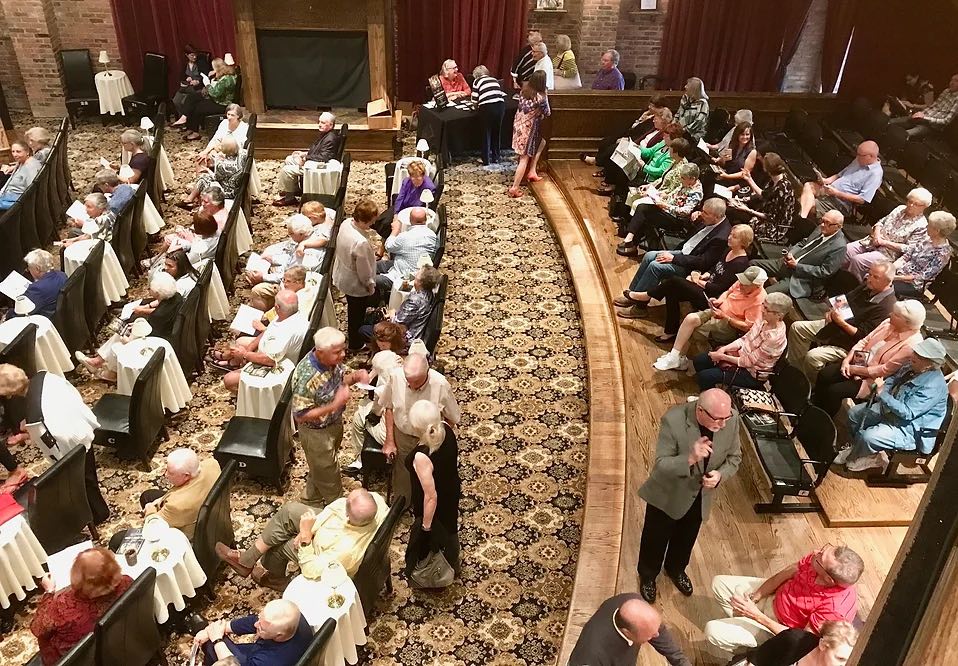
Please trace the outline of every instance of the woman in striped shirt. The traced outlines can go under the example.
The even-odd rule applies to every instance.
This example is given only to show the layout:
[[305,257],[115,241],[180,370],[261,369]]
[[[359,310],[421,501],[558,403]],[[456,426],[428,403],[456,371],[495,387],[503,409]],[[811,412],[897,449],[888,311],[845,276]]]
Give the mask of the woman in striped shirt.
[[482,163],[486,165],[500,162],[501,128],[505,110],[505,95],[498,80],[491,76],[488,69],[483,65],[479,65],[473,71],[472,101],[477,104],[478,110],[483,124]]

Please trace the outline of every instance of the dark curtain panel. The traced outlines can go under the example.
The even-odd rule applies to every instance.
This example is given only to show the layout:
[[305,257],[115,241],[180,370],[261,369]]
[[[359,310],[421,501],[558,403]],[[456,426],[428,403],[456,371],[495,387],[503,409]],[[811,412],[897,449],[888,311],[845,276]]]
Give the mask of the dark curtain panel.
[[703,80],[707,90],[748,92],[777,91],[780,85],[780,60],[794,53],[795,45],[810,4],[808,0],[787,0],[783,2],[754,2],[750,0],[671,0],[663,38],[660,74],[669,88],[680,89],[688,77],[697,76]]
[[182,50],[187,43],[192,43],[198,50],[209,50],[215,58],[229,52],[235,54],[235,22],[231,0],[111,0],[111,7],[124,69],[135,89],[139,90],[142,84],[143,55],[147,50],[167,55],[170,91],[175,91],[184,61]]
[[[826,93],[832,92],[840,74],[842,66],[855,25],[859,7],[859,0],[829,0],[828,5],[821,64],[822,91]],[[881,3],[869,2],[865,4],[869,11],[878,10]],[[898,32],[895,26],[887,26],[886,30]]]
[[796,53],[802,32],[806,23],[812,0],[802,0],[788,3],[783,8],[784,36],[781,53],[776,71],[776,89],[780,91],[785,76],[787,67]]
[[400,100],[419,103],[426,99],[426,81],[429,76],[438,72],[443,60],[451,56],[452,48],[452,13],[450,0],[397,0],[398,28],[398,64],[399,78],[397,95]]

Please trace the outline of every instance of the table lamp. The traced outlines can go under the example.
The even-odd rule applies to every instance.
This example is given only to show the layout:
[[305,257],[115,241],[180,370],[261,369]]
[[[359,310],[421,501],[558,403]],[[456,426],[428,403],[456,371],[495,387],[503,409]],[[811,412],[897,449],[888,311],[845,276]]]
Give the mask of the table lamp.
[[424,138],[420,138],[416,145],[417,157],[425,157],[425,155],[429,150],[429,144]]
[[101,50],[99,54],[98,61],[100,64],[104,65],[104,71],[107,76],[112,76],[111,72],[107,69],[110,62],[109,56],[106,50]]
[[427,206],[434,201],[434,196],[431,190],[426,189],[421,193],[420,198],[421,202]]
[[151,129],[155,126],[149,117],[143,116],[140,121],[140,128],[145,132],[149,133]]
[[227,65],[231,66],[235,65],[235,61],[231,53],[227,52],[224,56],[224,63]]

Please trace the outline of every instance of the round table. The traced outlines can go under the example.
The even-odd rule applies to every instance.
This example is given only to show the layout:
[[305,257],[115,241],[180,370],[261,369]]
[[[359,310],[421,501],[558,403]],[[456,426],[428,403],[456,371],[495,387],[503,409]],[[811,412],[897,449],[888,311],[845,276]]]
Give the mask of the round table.
[[249,190],[250,196],[254,199],[259,199],[259,196],[262,190],[261,180],[258,171],[258,167],[255,159],[254,158],[251,168],[249,184]]
[[401,279],[393,282],[388,303],[387,310],[394,312],[398,310],[406,299],[412,293],[411,289],[407,291],[400,290],[403,280]]
[[[178,612],[186,608],[185,597],[195,597],[196,589],[204,584],[207,578],[196,557],[189,541],[183,532],[176,529],[165,528],[156,542],[145,541],[141,547],[135,564],[129,565],[124,555],[117,556],[122,572],[135,579],[149,567],[156,569],[156,579],[154,591],[154,614],[158,623],[162,624],[169,620],[168,607],[171,603]],[[153,553],[162,549],[169,549],[169,555],[161,562],[154,561]]]
[[229,302],[222,279],[217,266],[214,263],[209,289],[207,296],[208,308],[208,314],[211,320],[223,321],[231,319]]
[[144,204],[142,214],[144,229],[149,236],[157,233],[165,226],[165,222],[162,216],[159,212],[151,198],[147,195],[144,200]]
[[[235,231],[238,254],[242,255],[248,252],[252,249],[252,238],[249,225],[245,215],[245,211],[241,210],[238,214]],[[233,204],[233,200],[227,199],[225,203],[225,207],[227,211],[231,210]]]
[[[111,244],[106,243],[104,248],[101,275],[101,286],[108,305],[122,300],[130,284],[125,275]],[[69,276],[83,263],[97,243],[103,243],[98,239],[86,239],[72,244],[64,249],[64,260],[63,271]]]
[[161,346],[166,349],[164,363],[160,373],[161,401],[163,408],[174,413],[185,407],[193,397],[181,367],[173,349],[169,342],[161,338],[151,336],[116,345],[115,350],[117,361],[117,393],[123,395],[131,395],[136,380],[155,350]]
[[118,70],[109,70],[95,74],[95,83],[100,105],[100,114],[125,115],[122,103],[124,97],[135,93],[125,72]]
[[425,163],[426,167],[426,173],[430,179],[434,181],[436,177],[436,168],[434,164],[428,160],[420,157],[411,156],[402,158],[395,163],[395,169],[393,179],[393,185],[391,195],[395,196],[399,194],[400,189],[402,185],[408,178],[408,173],[407,168],[410,163],[416,161]]
[[9,344],[24,327],[31,323],[37,324],[36,343],[36,355],[37,369],[53,373],[61,376],[75,368],[69,351],[49,318],[39,315],[29,315],[21,317],[15,317],[0,324],[0,349]]
[[[396,218],[400,220],[402,226],[400,231],[405,232],[410,228],[410,216],[414,207],[410,207],[402,210],[395,214]],[[438,233],[439,221],[438,213],[432,209],[426,208],[427,212],[426,219],[426,226],[435,233]]]
[[0,608],[10,608],[9,597],[14,596],[21,601],[25,599],[26,592],[37,587],[35,579],[41,578],[45,573],[42,565],[47,562],[47,556],[22,513],[0,525]]
[[346,601],[340,608],[330,608],[327,601],[333,589],[319,581],[312,581],[300,575],[291,581],[283,594],[283,598],[296,604],[315,633],[327,619],[334,619],[337,623],[336,628],[327,645],[324,662],[325,666],[340,666],[345,663],[355,664],[359,661],[356,646],[365,645],[367,641],[365,631],[366,623],[361,602],[354,584],[348,577],[335,591],[345,597]]
[[273,412],[281,397],[286,384],[295,367],[294,363],[288,359],[283,359],[278,368],[274,368],[263,377],[256,377],[249,373],[252,363],[244,366],[240,375],[237,399],[236,416],[243,416],[271,420]]
[[343,164],[336,160],[332,160],[326,164],[325,168],[303,168],[303,192],[306,194],[335,195],[339,189],[343,168]]

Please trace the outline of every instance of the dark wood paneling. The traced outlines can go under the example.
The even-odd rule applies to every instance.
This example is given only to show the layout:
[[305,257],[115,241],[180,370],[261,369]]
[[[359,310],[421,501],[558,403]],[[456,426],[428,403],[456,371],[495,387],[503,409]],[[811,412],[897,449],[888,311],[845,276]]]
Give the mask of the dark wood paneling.
[[367,31],[367,2],[351,0],[253,0],[256,25],[258,29],[334,30]]
[[[304,150],[316,139],[317,131],[315,124],[277,123],[258,123],[256,130],[256,156],[262,159],[283,159],[294,150]],[[393,151],[400,130],[370,130],[363,127],[351,127],[348,134],[346,151],[350,152],[354,160],[391,161],[398,158]]]

